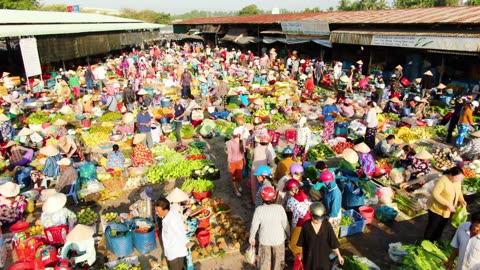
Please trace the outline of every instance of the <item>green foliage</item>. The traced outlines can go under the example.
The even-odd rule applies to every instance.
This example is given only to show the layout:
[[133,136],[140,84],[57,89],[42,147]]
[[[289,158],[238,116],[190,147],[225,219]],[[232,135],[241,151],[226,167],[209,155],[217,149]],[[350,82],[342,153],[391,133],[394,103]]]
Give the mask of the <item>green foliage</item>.
[[35,0],[0,0],[0,9],[8,9],[27,10],[31,10],[36,8],[39,6],[39,2]]
[[320,8],[316,7],[314,8],[305,8],[304,13],[320,12],[322,11]]
[[[38,7],[38,10],[43,11],[48,11],[63,12],[67,12],[67,5],[61,4],[53,4],[49,5],[42,5]],[[83,13],[83,10],[82,11]]]
[[128,18],[133,19],[139,20],[151,23],[166,24],[170,23],[171,19],[170,14],[166,13],[158,13],[154,11],[150,10],[138,10],[127,8],[121,9],[121,13],[120,17]]
[[363,10],[380,10],[389,8],[389,6],[386,1],[387,0],[359,0],[351,2],[350,0],[340,0],[338,5],[337,10],[342,11]]
[[237,14],[237,12],[214,11],[193,10],[192,11],[182,14],[176,15],[172,15],[172,19],[180,19],[184,20],[196,18],[214,17],[225,16],[233,16]]
[[257,15],[265,13],[254,4],[243,7],[239,12],[238,15],[242,16],[247,15]]

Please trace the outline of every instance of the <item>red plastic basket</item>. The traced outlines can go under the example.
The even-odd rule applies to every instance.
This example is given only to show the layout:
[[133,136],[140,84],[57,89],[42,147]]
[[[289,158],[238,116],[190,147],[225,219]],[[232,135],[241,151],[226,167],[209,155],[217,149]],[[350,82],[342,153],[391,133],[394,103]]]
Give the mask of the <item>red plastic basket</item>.
[[37,236],[33,236],[28,238],[23,242],[19,243],[14,247],[15,252],[17,256],[17,261],[22,262],[33,262],[35,259],[36,252],[38,248],[44,244],[43,239]]
[[52,245],[59,244],[64,244],[66,239],[66,235],[67,235],[69,231],[69,227],[66,225],[59,225],[50,227],[44,229],[45,236],[46,238],[46,242]]
[[295,143],[296,141],[297,134],[297,130],[295,129],[287,129],[286,131],[285,129],[285,134],[284,134],[286,142],[289,143]]
[[21,263],[17,263],[9,267],[8,270],[34,270],[34,263],[32,262],[19,262]]
[[211,191],[201,192],[197,192],[193,191],[192,194],[196,200],[200,202],[203,199],[209,197],[207,198],[211,197],[212,193]]

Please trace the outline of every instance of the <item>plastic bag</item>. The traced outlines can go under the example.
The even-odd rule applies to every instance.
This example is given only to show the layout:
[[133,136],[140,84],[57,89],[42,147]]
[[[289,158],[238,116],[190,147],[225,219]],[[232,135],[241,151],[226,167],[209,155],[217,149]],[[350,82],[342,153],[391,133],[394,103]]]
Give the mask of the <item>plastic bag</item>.
[[382,204],[387,204],[392,203],[394,193],[392,189],[393,188],[387,187],[381,187],[380,190],[381,195],[379,199]]
[[250,245],[248,249],[246,250],[245,255],[245,261],[250,264],[255,266],[256,260],[255,245]]
[[391,170],[390,174],[389,174],[391,179],[395,184],[399,184],[404,182],[404,178],[403,174],[405,170],[402,168],[395,168]]
[[80,171],[79,174],[82,179],[87,181],[92,180],[97,178],[96,167],[93,163],[89,162],[87,162],[78,170]]
[[304,268],[302,260],[300,256],[300,254],[296,254],[295,256],[293,268],[292,270],[304,270]]
[[467,211],[466,207],[462,205],[456,208],[456,212],[453,215],[451,221],[452,226],[456,228],[462,223],[467,221],[469,213]]
[[384,223],[386,223],[394,221],[394,220],[398,214],[398,212],[394,209],[388,206],[381,206],[375,210],[375,218],[380,221]]
[[400,263],[398,262],[402,262],[404,257],[409,254],[408,252],[403,249],[402,244],[401,242],[397,242],[395,243],[391,243],[390,242],[388,252],[390,260],[391,259],[395,262]]

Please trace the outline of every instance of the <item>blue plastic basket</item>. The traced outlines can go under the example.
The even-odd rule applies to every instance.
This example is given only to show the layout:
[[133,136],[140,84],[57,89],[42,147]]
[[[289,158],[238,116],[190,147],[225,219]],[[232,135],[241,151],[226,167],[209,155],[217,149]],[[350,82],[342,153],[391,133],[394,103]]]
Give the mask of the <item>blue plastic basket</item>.
[[[132,221],[133,238],[133,242],[134,246],[141,254],[145,254],[157,248],[156,240],[155,235],[155,227],[153,223],[148,219],[142,218],[137,218]],[[149,231],[145,233],[139,233],[134,230],[138,227],[135,224],[136,221],[143,221],[151,225],[151,227]]]
[[339,237],[343,237],[358,233],[360,233],[364,231],[366,224],[366,219],[357,212],[354,210],[348,210],[343,212],[343,215],[347,217],[351,217],[355,220],[351,225],[347,226],[340,226],[340,228]]
[[[127,256],[133,252],[133,239],[132,234],[127,225],[120,223],[109,223],[105,230],[105,235],[107,247],[115,256],[119,257],[123,257]],[[111,234],[112,230],[114,230],[118,233],[116,237],[112,237]]]

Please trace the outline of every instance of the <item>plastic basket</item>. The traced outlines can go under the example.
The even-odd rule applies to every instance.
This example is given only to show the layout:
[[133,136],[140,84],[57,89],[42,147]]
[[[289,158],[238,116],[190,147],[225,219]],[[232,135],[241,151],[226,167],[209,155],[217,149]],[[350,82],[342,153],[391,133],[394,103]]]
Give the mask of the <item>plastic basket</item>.
[[[133,239],[132,234],[127,225],[120,223],[109,223],[105,230],[105,235],[107,247],[115,256],[120,257],[124,257],[132,253],[133,253]],[[112,235],[112,230],[115,230],[117,235],[114,238]]]
[[66,235],[67,235],[69,231],[69,227],[66,225],[56,225],[58,226],[54,226],[46,228],[44,230],[46,241],[48,243],[52,245],[60,244],[64,244],[66,240]]
[[34,264],[33,262],[19,262],[9,267],[8,270],[33,270],[35,269]]
[[200,202],[202,199],[206,198],[210,198],[212,194],[212,192],[211,191],[201,192],[197,192],[193,191],[192,194],[196,200]]
[[[141,218],[138,218],[133,220],[133,242],[134,246],[141,254],[145,254],[157,248],[156,240],[155,235],[155,226],[150,220]],[[147,223],[151,226],[149,230],[148,231],[144,233],[140,232],[137,231],[136,221],[143,221]]]
[[284,134],[286,142],[287,143],[295,143],[296,141],[297,133],[296,129],[287,129]]
[[36,250],[41,246],[44,244],[42,238],[41,238],[37,236],[33,236],[28,238],[24,241],[16,245],[14,249],[17,257],[17,261],[22,262],[32,262],[35,260]]
[[340,230],[339,237],[343,237],[363,232],[365,228],[366,224],[366,221],[364,217],[354,210],[348,210],[343,212],[343,215],[347,217],[353,217],[354,221],[351,225],[347,226],[340,226]]

